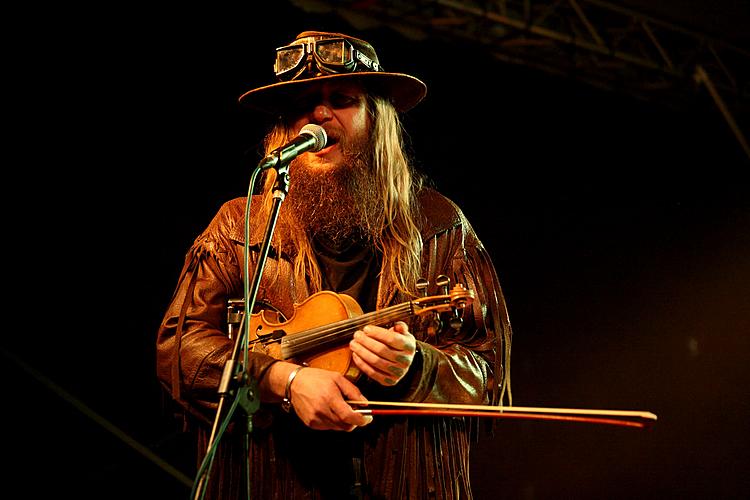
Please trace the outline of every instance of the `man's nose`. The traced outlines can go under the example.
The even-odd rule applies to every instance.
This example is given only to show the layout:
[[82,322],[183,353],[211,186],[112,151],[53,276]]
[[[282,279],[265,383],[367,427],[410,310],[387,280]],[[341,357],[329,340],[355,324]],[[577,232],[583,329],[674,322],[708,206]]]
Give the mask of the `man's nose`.
[[319,103],[314,107],[312,114],[312,118],[314,123],[323,123],[331,119],[333,115],[330,107],[325,103]]

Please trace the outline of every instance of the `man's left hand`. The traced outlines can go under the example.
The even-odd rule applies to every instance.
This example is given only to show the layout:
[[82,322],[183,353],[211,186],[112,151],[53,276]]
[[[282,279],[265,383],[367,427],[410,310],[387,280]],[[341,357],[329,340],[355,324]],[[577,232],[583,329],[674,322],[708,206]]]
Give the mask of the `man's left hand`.
[[398,383],[406,374],[413,361],[416,348],[416,341],[413,335],[409,332],[406,323],[398,321],[389,329],[371,325],[366,326],[361,330],[356,331],[353,338],[350,342],[350,348],[352,352],[352,358],[358,368],[370,378],[385,386],[392,386]]

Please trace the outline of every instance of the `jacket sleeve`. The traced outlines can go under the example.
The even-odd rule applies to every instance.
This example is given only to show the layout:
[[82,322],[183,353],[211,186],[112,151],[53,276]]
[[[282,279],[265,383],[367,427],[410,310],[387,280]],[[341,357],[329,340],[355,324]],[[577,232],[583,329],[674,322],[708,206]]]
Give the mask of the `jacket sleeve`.
[[[243,288],[239,266],[229,235],[237,221],[225,207],[217,215],[206,230],[197,238],[188,252],[176,288],[158,331],[157,340],[157,375],[162,385],[179,405],[205,420],[217,408],[219,383],[227,360],[232,351],[233,343],[227,335],[227,307],[229,298],[241,297]],[[275,360],[263,353],[250,353],[248,371],[251,379],[258,380]]]
[[510,405],[510,354],[512,333],[505,300],[495,268],[487,251],[458,207],[448,200],[439,205],[442,218],[449,221],[424,241],[424,269],[430,283],[434,283],[439,275],[448,275],[451,285],[461,284],[474,293],[474,301],[461,312],[462,323],[459,329],[452,329],[448,321],[444,321],[436,334],[429,334],[422,321],[412,325],[412,333],[417,337],[419,354],[409,374],[395,390],[401,400],[418,402],[501,405],[506,397]]

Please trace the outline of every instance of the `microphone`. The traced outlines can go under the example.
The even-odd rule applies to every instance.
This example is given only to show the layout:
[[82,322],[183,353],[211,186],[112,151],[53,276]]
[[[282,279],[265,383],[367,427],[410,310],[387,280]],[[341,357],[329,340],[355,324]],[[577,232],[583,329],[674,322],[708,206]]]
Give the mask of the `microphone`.
[[327,135],[323,127],[315,124],[306,124],[300,131],[297,137],[292,140],[288,143],[276,149],[267,155],[261,162],[259,166],[260,169],[275,168],[278,166],[286,165],[302,153],[309,151],[317,152],[324,148],[327,142]]

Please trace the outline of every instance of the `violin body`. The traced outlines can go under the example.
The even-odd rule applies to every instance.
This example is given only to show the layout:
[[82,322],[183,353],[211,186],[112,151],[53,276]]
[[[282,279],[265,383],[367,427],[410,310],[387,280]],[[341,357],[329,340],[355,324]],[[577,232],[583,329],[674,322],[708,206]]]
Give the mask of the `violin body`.
[[[295,304],[294,313],[288,321],[277,322],[274,314],[264,310],[251,315],[248,340],[252,342],[255,338],[260,341],[253,344],[253,350],[263,352],[277,359],[290,361],[309,366],[343,373],[348,379],[355,381],[360,377],[360,371],[353,362],[348,344],[349,337],[343,336],[335,347],[312,349],[308,355],[289,357],[283,345],[296,338],[290,334],[313,331],[317,328],[339,323],[343,320],[354,318],[363,315],[361,307],[352,296],[328,291],[321,291],[309,297],[300,304]],[[283,332],[283,336],[279,338],[279,332]]]

